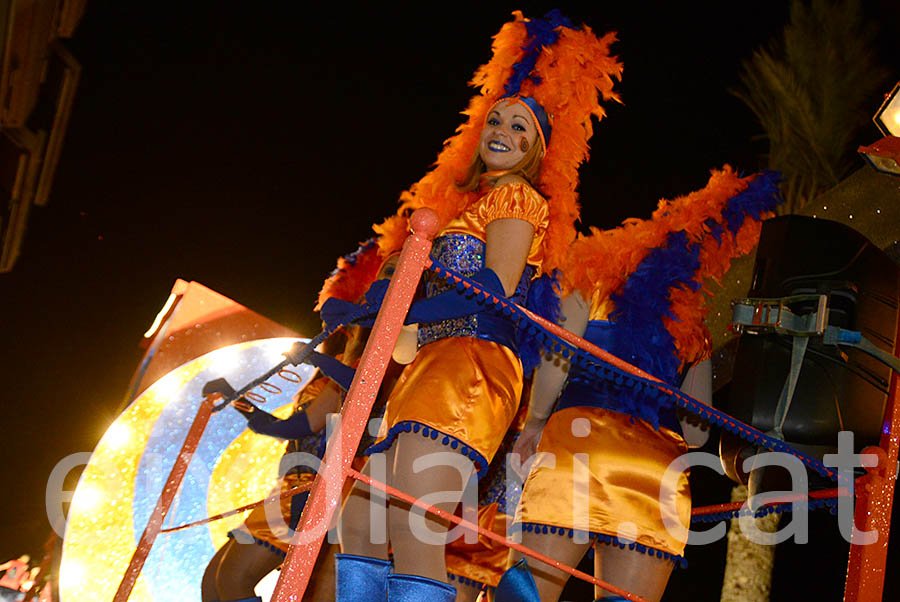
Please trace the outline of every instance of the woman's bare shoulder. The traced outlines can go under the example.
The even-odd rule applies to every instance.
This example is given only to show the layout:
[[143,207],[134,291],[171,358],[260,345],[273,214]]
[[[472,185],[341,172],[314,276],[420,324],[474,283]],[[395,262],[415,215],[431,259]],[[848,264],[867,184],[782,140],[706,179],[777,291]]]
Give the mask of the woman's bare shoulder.
[[499,187],[508,184],[523,184],[530,187],[531,185],[527,180],[516,174],[505,174],[496,180],[494,187]]

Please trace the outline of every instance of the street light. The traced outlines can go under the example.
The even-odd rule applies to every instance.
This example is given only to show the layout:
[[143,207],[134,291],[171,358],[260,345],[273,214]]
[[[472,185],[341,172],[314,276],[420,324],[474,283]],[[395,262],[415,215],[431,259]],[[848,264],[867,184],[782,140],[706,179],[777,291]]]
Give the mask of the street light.
[[869,165],[878,172],[900,177],[900,137],[892,136],[888,135],[871,145],[859,147],[858,151],[864,158]]
[[900,136],[900,93],[900,81],[894,87],[892,91],[886,95],[884,102],[873,118],[873,120],[881,132],[885,135]]
[[883,103],[873,118],[874,122],[884,136],[881,140],[871,145],[859,147],[858,151],[870,166],[878,172],[900,177],[900,134],[900,85],[899,81],[890,93],[886,95]]

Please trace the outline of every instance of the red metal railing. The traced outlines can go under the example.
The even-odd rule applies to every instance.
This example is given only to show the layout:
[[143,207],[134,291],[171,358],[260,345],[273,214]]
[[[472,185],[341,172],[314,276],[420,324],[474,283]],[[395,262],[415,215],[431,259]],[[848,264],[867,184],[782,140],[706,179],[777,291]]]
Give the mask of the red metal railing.
[[[879,461],[877,466],[869,470],[855,489],[856,503],[854,521],[861,531],[877,530],[877,542],[862,546],[851,541],[843,602],[881,602],[884,583],[893,500],[900,452],[900,375],[893,372],[890,391],[885,410],[881,441],[879,447],[868,447],[863,452],[877,455]],[[895,339],[894,355],[900,351],[900,325],[899,323]]]
[[[436,233],[439,218],[429,209],[419,209],[411,218],[412,233],[406,241],[396,270],[342,409],[341,418],[327,448],[322,467],[316,478],[299,526],[290,547],[272,598],[273,602],[300,601],[307,586],[323,540],[341,502],[342,487],[347,478],[361,479],[398,497],[482,534],[572,575],[636,602],[642,602],[641,598],[478,527],[459,518],[411,498],[402,492],[367,478],[350,467],[392,352],[423,270],[429,263],[431,240]],[[859,481],[856,490],[856,524],[864,531],[876,529],[879,535],[878,542],[870,545],[851,544],[844,602],[876,602],[881,600],[900,438],[900,379],[894,373],[885,416],[884,433],[880,447],[864,450],[879,456],[879,465]],[[202,405],[112,602],[126,602],[168,511],[210,416],[214,400],[207,398]],[[656,378],[538,316],[526,311],[530,318],[560,338],[633,375],[659,382]]]
[[186,473],[187,469],[210,418],[215,401],[220,398],[220,394],[212,394],[204,399],[200,406],[177,458],[139,542],[114,597],[112,602],[126,602],[130,595],[168,512]]
[[413,214],[410,221],[412,233],[406,240],[396,269],[350,388],[342,408],[340,421],[330,440],[321,469],[317,475],[306,507],[286,558],[272,597],[273,602],[284,602],[301,599],[308,583],[325,534],[341,502],[341,491],[379,389],[382,379],[431,250],[431,240],[438,231],[438,215],[429,209],[420,209]]

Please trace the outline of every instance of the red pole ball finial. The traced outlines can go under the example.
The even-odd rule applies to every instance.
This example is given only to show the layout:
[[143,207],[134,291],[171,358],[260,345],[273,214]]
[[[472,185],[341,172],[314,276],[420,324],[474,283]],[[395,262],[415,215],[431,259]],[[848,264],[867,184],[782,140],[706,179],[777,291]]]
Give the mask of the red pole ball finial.
[[416,210],[410,218],[410,225],[413,232],[430,240],[438,233],[439,227],[439,218],[437,213],[431,208],[424,207]]

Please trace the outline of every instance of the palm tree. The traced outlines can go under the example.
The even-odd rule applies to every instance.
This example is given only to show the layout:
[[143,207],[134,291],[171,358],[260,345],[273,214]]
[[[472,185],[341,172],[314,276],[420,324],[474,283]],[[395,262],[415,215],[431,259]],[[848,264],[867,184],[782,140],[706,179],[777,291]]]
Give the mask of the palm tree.
[[[785,202],[779,210],[783,213],[794,213],[821,193],[835,186],[854,168],[855,138],[878,103],[873,101],[886,84],[889,73],[878,64],[873,46],[876,29],[864,19],[861,0],[791,0],[789,21],[779,39],[760,49],[742,63],[741,87],[730,91],[751,109],[759,121],[769,142],[768,167],[782,172]],[[729,533],[722,602],[768,602],[775,548],[753,544],[743,536],[735,519]],[[759,529],[774,531],[778,524],[777,514],[756,521]],[[746,487],[738,485],[732,492],[733,501],[747,499]]]
[[854,139],[874,108],[873,101],[886,83],[888,72],[879,66],[873,46],[875,28],[864,19],[861,0],[793,0],[790,9],[790,19],[780,39],[754,52],[750,59],[743,61],[740,77],[743,86],[730,91],[752,110],[761,124],[770,143],[768,159],[769,168],[781,171],[784,176],[783,191],[785,196],[784,213],[794,212],[821,192],[835,186],[854,166]]
[[[770,593],[775,547],[770,545],[762,545],[751,541],[743,535],[738,519],[732,519],[727,538],[727,548],[726,565],[720,602],[768,602]],[[757,529],[763,532],[770,533],[777,531],[780,520],[780,514],[770,514],[764,517],[754,519]],[[731,502],[745,502],[748,497],[747,486],[739,485],[732,490]]]

